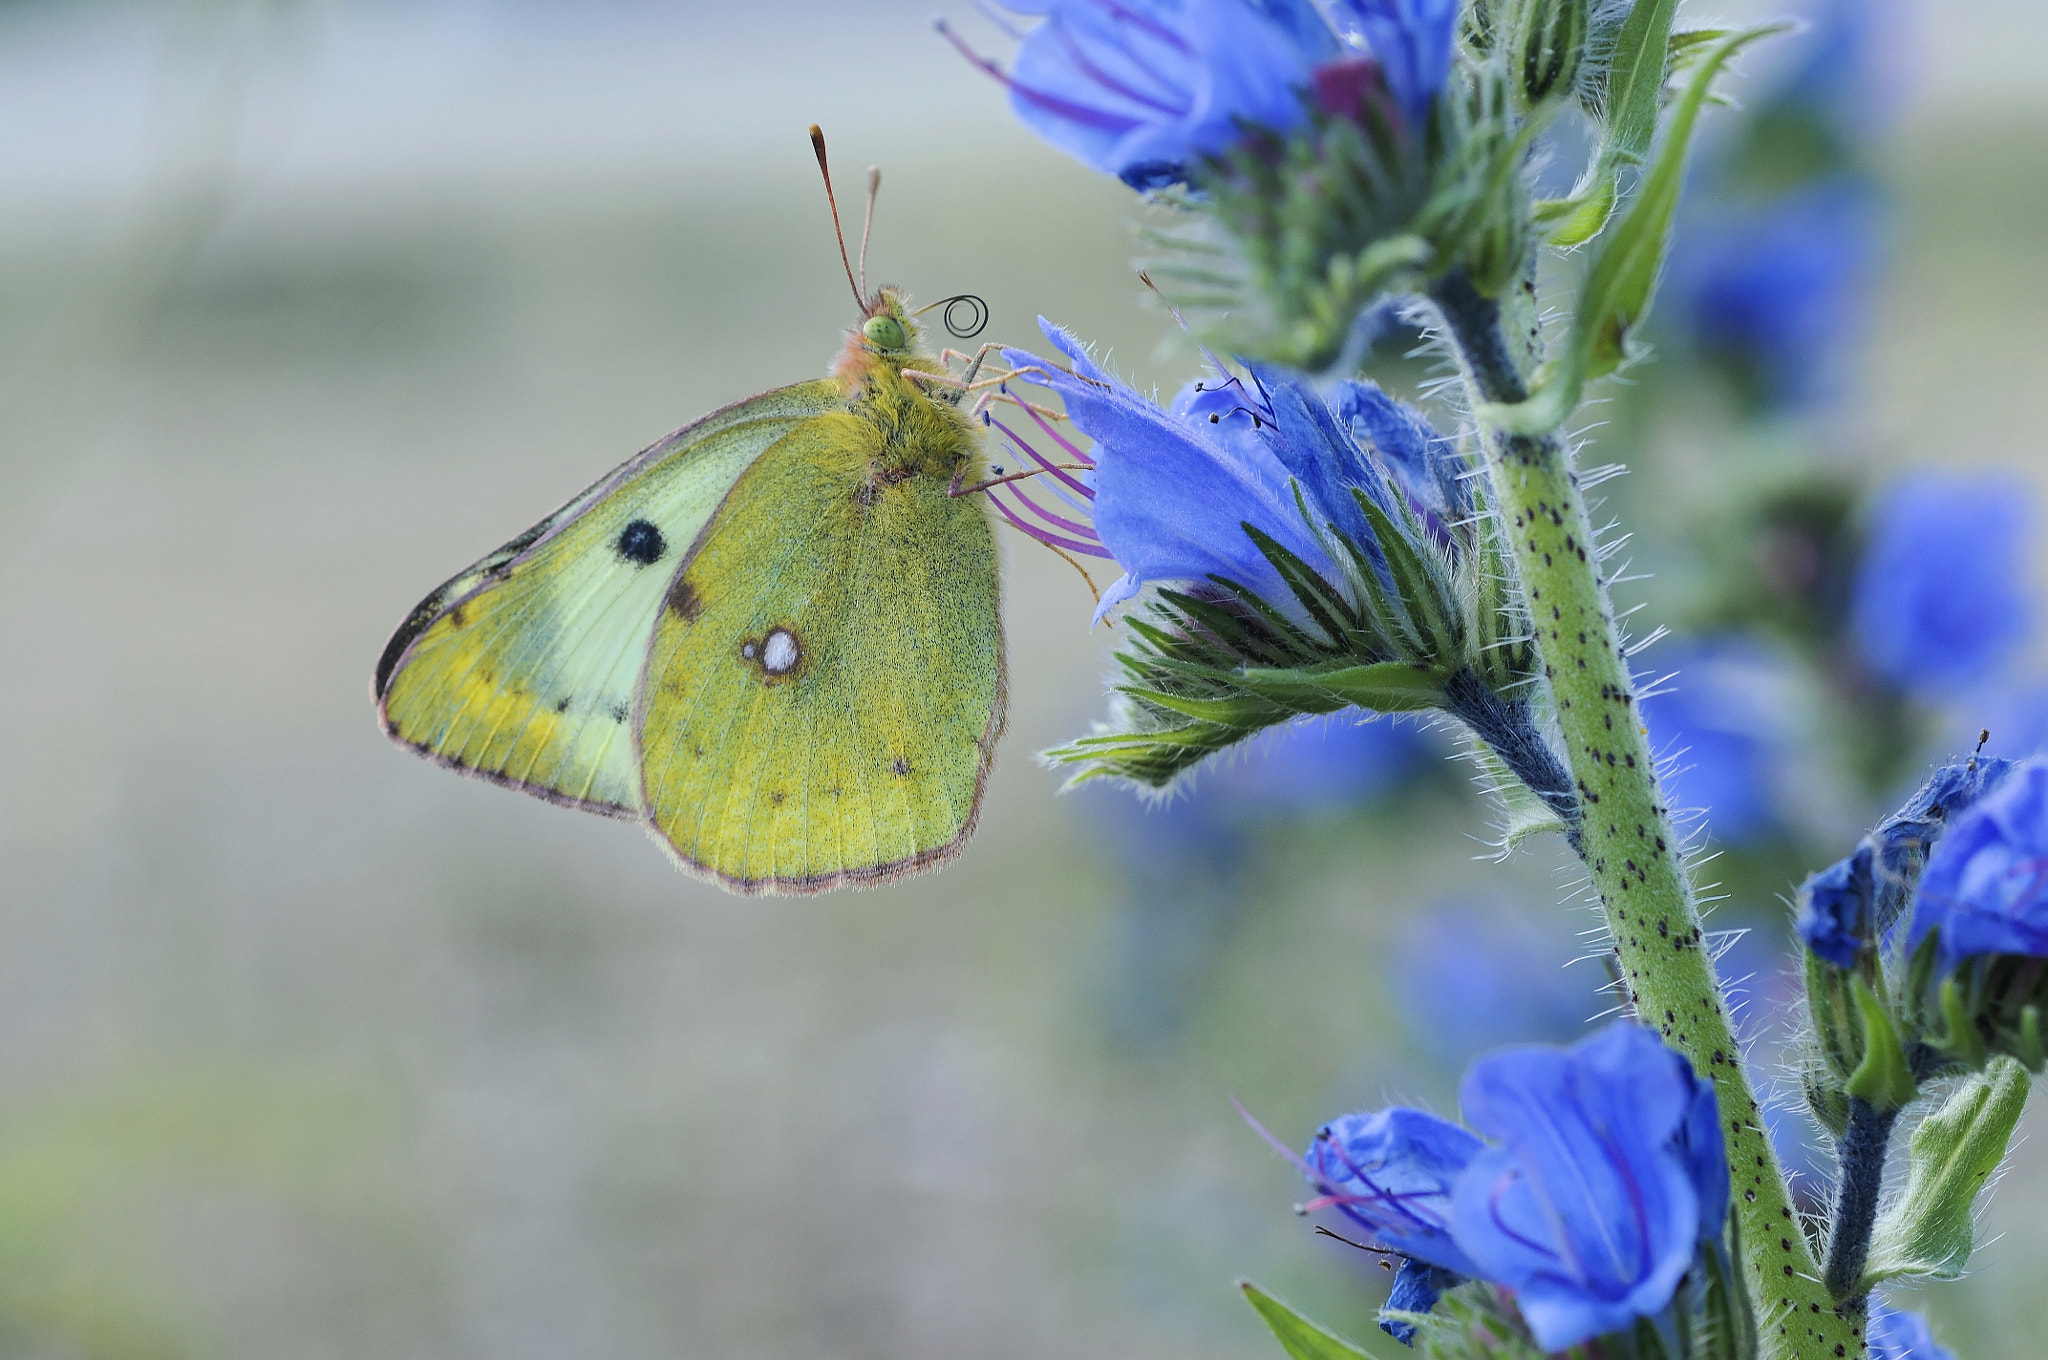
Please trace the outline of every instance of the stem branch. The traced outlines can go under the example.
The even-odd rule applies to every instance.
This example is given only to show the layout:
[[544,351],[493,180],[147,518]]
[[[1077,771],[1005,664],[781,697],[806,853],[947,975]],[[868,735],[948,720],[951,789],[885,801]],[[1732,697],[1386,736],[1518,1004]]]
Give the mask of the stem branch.
[[1850,1097],[1848,1123],[1837,1145],[1840,1178],[1824,1275],[1826,1286],[1835,1299],[1846,1300],[1862,1294],[1861,1284],[1878,1209],[1884,1165],[1890,1134],[1899,1111],[1878,1109],[1860,1097]]
[[[1797,1220],[1726,1012],[1672,824],[1661,797],[1632,679],[1598,564],[1588,512],[1571,470],[1570,449],[1560,431],[1528,436],[1494,430],[1484,440],[1505,533],[1510,540],[1581,809],[1575,849],[1590,873],[1637,1016],[1654,1025],[1716,1086],[1748,1273],[1765,1344],[1778,1356],[1855,1356],[1863,1354],[1860,1309],[1837,1309]],[[1529,392],[1495,299],[1481,295],[1460,272],[1435,284],[1431,294],[1457,352],[1475,406],[1524,402]]]

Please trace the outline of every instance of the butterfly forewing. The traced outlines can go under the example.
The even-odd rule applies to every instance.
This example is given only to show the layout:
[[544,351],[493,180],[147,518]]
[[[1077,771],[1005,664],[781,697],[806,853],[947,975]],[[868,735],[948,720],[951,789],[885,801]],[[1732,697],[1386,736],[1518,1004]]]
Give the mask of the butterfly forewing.
[[[681,860],[741,891],[814,891],[843,883],[882,880],[944,861],[970,834],[1004,707],[997,556],[989,520],[974,499],[950,497],[940,476],[877,474],[903,451],[883,444],[916,436],[903,425],[832,413],[799,426],[744,472],[674,583],[657,625],[642,688],[639,732],[647,814]],[[959,439],[951,425],[933,418],[932,439]]]
[[639,816],[641,784],[631,729],[635,692],[648,644],[679,564],[736,479],[769,447],[806,421],[845,405],[840,384],[825,379],[775,390],[707,416],[635,457],[537,526],[444,585],[417,608],[393,638],[377,671],[377,694],[387,732],[444,764],[549,798],[616,815]]

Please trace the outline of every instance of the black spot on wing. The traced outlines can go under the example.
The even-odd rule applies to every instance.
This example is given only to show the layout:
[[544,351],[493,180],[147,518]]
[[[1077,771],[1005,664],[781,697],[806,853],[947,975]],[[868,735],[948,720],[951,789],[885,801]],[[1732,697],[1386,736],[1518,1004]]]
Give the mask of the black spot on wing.
[[565,714],[571,706],[571,699],[567,695],[558,700],[554,705],[554,712],[558,714]]
[[628,523],[621,531],[614,544],[615,550],[621,558],[639,567],[645,567],[661,559],[667,552],[666,540],[658,527],[646,519],[635,519]]
[[629,708],[623,703],[616,703],[609,710],[611,717],[615,723],[624,724],[629,718]]

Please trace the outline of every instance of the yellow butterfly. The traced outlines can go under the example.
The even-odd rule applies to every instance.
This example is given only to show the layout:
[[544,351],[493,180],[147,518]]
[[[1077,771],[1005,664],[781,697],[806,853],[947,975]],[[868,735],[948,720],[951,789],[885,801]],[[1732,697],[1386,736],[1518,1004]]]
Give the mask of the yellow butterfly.
[[[686,869],[742,893],[810,893],[845,884],[874,884],[946,863],[971,836],[1006,707],[998,554],[983,497],[959,494],[984,476],[976,427],[959,407],[975,376],[955,377],[921,345],[918,323],[894,288],[865,291],[865,232],[860,280],[846,270],[864,314],[827,378],[776,389],[712,413],[656,443],[427,597],[398,628],[377,664],[373,692],[388,736],[444,766],[572,807],[642,822]],[[825,144],[810,130],[822,172]]]

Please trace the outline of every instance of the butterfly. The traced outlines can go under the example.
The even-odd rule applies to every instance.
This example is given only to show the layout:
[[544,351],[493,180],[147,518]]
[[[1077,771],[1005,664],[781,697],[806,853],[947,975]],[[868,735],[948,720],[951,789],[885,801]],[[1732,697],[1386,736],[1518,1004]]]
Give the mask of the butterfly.
[[[885,881],[947,863],[972,834],[1007,706],[999,566],[990,514],[973,490],[985,474],[973,413],[962,409],[981,357],[926,350],[917,318],[896,288],[865,289],[865,230],[859,280],[839,247],[862,316],[827,377],[772,390],[709,414],[659,441],[427,596],[396,630],[377,665],[372,689],[384,731],[395,741],[443,766],[568,806],[642,823],[683,868],[739,893],[806,893]],[[813,126],[812,143],[831,195],[822,134]],[[869,225],[879,172],[870,171]],[[961,378],[945,360],[970,361]]]

